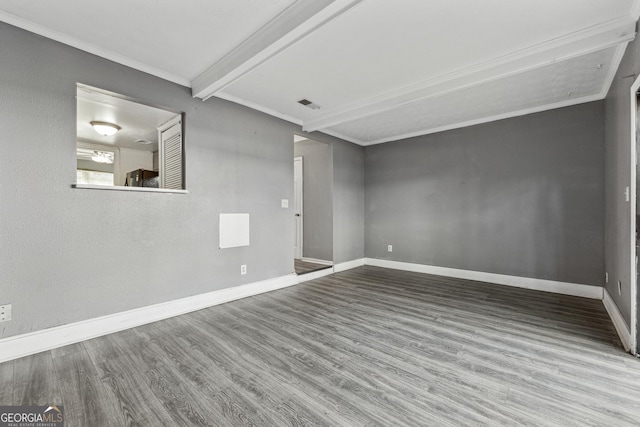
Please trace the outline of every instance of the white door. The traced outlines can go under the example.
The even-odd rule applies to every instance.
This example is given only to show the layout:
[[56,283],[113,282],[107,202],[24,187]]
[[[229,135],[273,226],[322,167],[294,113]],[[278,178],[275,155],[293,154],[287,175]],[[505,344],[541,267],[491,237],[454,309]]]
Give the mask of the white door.
[[158,128],[159,136],[159,184],[160,188],[173,189],[184,189],[183,166],[183,152],[181,115],[177,116]]
[[294,259],[301,259],[303,255],[302,247],[303,243],[303,161],[302,157],[296,157],[294,160],[294,210],[295,232],[294,255]]

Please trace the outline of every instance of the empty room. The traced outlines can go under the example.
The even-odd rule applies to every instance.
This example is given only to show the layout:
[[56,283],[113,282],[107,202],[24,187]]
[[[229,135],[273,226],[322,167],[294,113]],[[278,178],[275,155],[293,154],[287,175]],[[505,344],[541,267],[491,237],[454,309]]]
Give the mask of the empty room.
[[0,426],[494,426],[636,426],[640,424],[640,377],[637,275],[637,151],[640,79],[639,0],[584,1],[312,0],[58,1],[0,0]]

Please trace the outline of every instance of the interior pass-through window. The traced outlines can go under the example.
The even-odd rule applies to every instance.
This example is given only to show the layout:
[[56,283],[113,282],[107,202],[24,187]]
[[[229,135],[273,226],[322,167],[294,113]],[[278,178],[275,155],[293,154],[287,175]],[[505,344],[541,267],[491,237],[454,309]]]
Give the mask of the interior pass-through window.
[[185,190],[184,139],[184,117],[183,113],[144,104],[123,96],[84,85],[77,84],[77,145],[76,154],[77,162],[76,185],[115,187],[141,187],[176,190]]

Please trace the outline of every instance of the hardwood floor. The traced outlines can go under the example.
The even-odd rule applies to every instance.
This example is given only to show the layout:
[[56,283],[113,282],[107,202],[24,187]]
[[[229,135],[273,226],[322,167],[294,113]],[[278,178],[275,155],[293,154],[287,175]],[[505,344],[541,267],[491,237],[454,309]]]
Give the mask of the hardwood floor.
[[10,362],[0,365],[0,405],[63,403],[68,426],[248,425],[409,426],[510,425],[553,426],[636,426],[640,424],[640,361],[624,352],[601,302],[497,285],[370,267],[361,267],[284,289],[218,306]]
[[296,274],[300,275],[320,270],[326,269],[331,267],[331,265],[317,263],[306,261],[299,259],[294,259],[294,265]]

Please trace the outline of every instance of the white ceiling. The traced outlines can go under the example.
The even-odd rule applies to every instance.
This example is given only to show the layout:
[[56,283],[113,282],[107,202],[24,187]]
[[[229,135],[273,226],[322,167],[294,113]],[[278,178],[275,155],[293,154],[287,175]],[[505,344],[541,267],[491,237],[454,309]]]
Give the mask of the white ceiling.
[[[538,0],[534,1],[474,0],[193,0],[181,2],[162,0],[132,2],[124,0],[97,3],[84,0],[1,0],[0,11],[1,20],[192,88],[195,96],[205,99],[214,96],[237,102],[302,125],[306,131],[319,130],[364,145],[368,145],[605,98],[627,43],[635,37],[635,23],[640,13],[640,0]],[[321,107],[315,111],[296,102],[305,97]]]
[[130,66],[187,86],[197,76],[296,0],[187,0],[178,2],[174,0],[112,0],[99,2],[83,0],[1,0],[0,5],[0,20],[4,21]]

